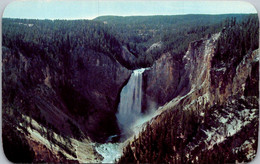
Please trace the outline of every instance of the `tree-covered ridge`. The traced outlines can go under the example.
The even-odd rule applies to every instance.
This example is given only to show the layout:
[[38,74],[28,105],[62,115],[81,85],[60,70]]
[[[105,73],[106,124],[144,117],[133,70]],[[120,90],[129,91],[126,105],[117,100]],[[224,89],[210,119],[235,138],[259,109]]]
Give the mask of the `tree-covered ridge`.
[[[222,29],[220,37],[217,43],[216,51],[216,55],[213,57],[212,62],[213,70],[211,70],[211,74],[216,74],[224,65],[227,69],[222,73],[227,77],[226,75],[231,75],[228,77],[233,77],[236,72],[236,66],[241,62],[245,55],[259,48],[259,21],[257,15],[252,15],[245,19],[241,22],[238,22],[235,17],[230,19],[226,19],[224,28]],[[213,76],[211,81],[213,85],[217,84],[220,79],[218,76]],[[231,80],[231,78],[223,80],[227,81]],[[224,87],[225,83],[221,86]]]
[[3,19],[3,46],[7,47],[13,50],[17,50],[18,49],[28,55],[38,54],[44,56],[49,56],[50,58],[56,60],[54,59],[58,56],[54,54],[66,54],[71,53],[73,49],[83,48],[87,49],[91,49],[97,52],[103,53],[110,56],[115,59],[121,54],[121,47],[119,42],[115,38],[103,24],[98,22],[85,20],[75,20],[71,21],[63,20],[37,20],[15,19]]
[[250,16],[241,22],[237,22],[236,17],[230,19],[226,19],[225,22],[225,27],[223,28],[221,36],[218,42],[216,53],[217,54],[213,57],[217,60],[214,62],[214,66],[218,64],[218,63],[225,62],[229,60],[234,57],[236,57],[235,65],[236,64],[237,64],[242,60],[243,56],[247,54],[249,52],[251,52],[259,47],[259,42],[258,38],[259,34],[259,23],[257,15],[254,15]]
[[[94,20],[100,21],[107,25],[114,34],[119,41],[128,48],[128,50],[138,57],[136,64],[134,67],[138,67],[140,65],[147,66],[151,66],[154,61],[159,58],[161,54],[166,52],[170,52],[178,58],[184,55],[188,48],[188,44],[192,41],[197,40],[209,34],[212,34],[221,31],[226,25],[226,20],[236,19],[237,23],[241,23],[244,19],[245,20],[254,14],[228,14],[224,15],[187,15],[165,16],[128,16],[124,17],[116,16],[104,16],[98,17]],[[157,48],[153,48],[152,50],[148,50],[152,44],[157,43],[162,44]]]
[[226,18],[237,17],[237,20],[241,20],[245,18],[248,14],[231,14],[213,15],[193,14],[190,14],[186,15],[164,15],[144,16],[101,16],[94,19],[94,20],[99,21],[104,21],[108,24],[123,25],[127,25],[131,26],[133,25],[137,27],[145,26],[150,27],[152,26],[157,28],[165,26],[166,27],[170,27],[174,25],[189,24],[198,24],[196,25],[203,24],[209,24],[221,22],[225,20]]
[[[243,26],[247,25],[246,20],[251,19],[256,22],[257,15],[238,14],[230,15],[187,15],[165,16],[132,16],[128,17],[112,16],[104,16],[94,19],[94,21],[84,20],[39,20],[13,19],[3,18],[3,45],[14,50],[18,48],[27,55],[38,54],[54,61],[57,53],[64,54],[71,53],[73,50],[82,48],[89,49],[108,55],[117,60],[127,68],[132,69],[151,66],[155,60],[160,57],[162,53],[169,52],[174,55],[179,59],[184,55],[188,48],[190,42],[220,31],[225,27],[229,29],[229,26],[226,26],[227,20],[236,19],[236,26],[240,27],[239,23],[243,22]],[[134,57],[129,61],[125,61],[122,57],[122,46],[125,46]],[[258,27],[254,26],[249,29],[242,27],[244,31],[249,30],[254,30]],[[249,35],[252,35],[257,32],[253,32]],[[249,45],[245,42],[245,46]],[[233,29],[238,30],[239,28]]]
[[[164,79],[158,75],[172,69],[177,71],[164,76],[173,75],[169,81],[170,85],[178,79],[177,85],[190,85],[186,81],[177,77],[185,76],[183,57],[187,50],[189,43],[195,40],[194,49],[202,42],[201,38],[219,32],[220,36],[215,54],[210,63],[212,67],[211,72],[211,82],[216,82],[213,92],[220,85],[233,84],[232,77],[236,72],[237,65],[245,55],[258,47],[258,21],[256,15],[234,15],[218,22],[211,21],[211,16],[207,16],[197,23],[196,18],[191,15],[190,23],[181,16],[180,22],[170,24],[160,16],[154,16],[159,23],[151,21],[154,17],[146,17],[147,21],[141,17],[134,17],[129,22],[122,25],[116,24],[112,25],[107,22],[80,20],[37,20],[3,19],[3,102],[5,138],[7,148],[14,138],[21,134],[16,132],[17,127],[25,127],[33,125],[24,121],[22,113],[35,120],[49,131],[39,133],[55,145],[60,144],[52,138],[55,132],[65,139],[66,143],[59,146],[73,156],[77,156],[73,149],[66,149],[71,146],[70,137],[80,140],[85,137],[90,137],[96,142],[105,142],[108,136],[118,133],[115,115],[119,96],[121,89],[127,82],[131,73],[128,69],[150,66],[159,58],[167,54],[167,58],[177,62],[170,62],[166,60],[160,63],[165,70],[149,74],[159,81],[154,85],[160,92],[151,91],[160,94]],[[237,146],[247,142],[249,136],[257,141],[258,111],[258,76],[259,65],[256,61],[252,66],[252,73],[248,75],[245,85],[245,99],[241,97],[236,98],[235,103],[227,104],[214,106],[196,110],[184,110],[180,107],[167,110],[158,124],[148,125],[136,140],[125,148],[125,153],[119,162],[156,162],[187,163],[198,160],[202,163],[231,162],[237,158],[239,162],[245,161],[245,153]],[[192,157],[186,157],[186,152],[202,139],[205,140],[205,130],[209,132],[211,127],[218,127],[214,111],[220,111],[220,117],[226,118],[227,113],[234,113],[237,119],[241,120],[249,118],[243,114],[248,113],[253,116],[250,124],[243,126],[241,131],[233,136],[229,136],[225,142],[218,145],[207,151],[201,152],[199,148],[206,146],[202,144],[191,152]],[[28,150],[24,154],[29,159],[34,157],[30,155],[31,150],[23,142],[6,149],[12,152],[13,147],[20,147]],[[169,96],[164,98],[168,102],[173,99]],[[175,88],[164,89],[172,93]],[[205,117],[201,116],[199,110],[205,112]],[[70,117],[64,117],[60,113],[67,113]],[[122,59],[128,54],[133,58]],[[252,149],[256,150],[257,142],[255,142]],[[233,152],[233,147],[237,147],[238,152]],[[224,150],[230,156],[223,156]],[[179,67],[166,67],[175,64]],[[19,140],[27,142],[22,136]],[[120,17],[120,21],[127,22]],[[138,23],[133,23],[136,18]],[[227,69],[226,73],[221,72]],[[199,50],[204,51],[204,47]],[[255,96],[251,100],[250,96]],[[9,128],[9,124],[14,128]]]
[[[258,122],[258,107],[257,98],[236,99],[232,99],[233,103],[229,102],[225,105],[215,105],[209,108],[193,110],[172,109],[164,113],[161,120],[154,123],[152,125],[148,124],[139,135],[134,137],[134,140],[125,147],[123,156],[119,159],[118,163],[172,163],[176,164],[191,163],[200,163],[204,164],[211,163],[224,163],[247,162],[251,161],[246,157],[247,150],[241,148],[240,146],[253,138],[256,141],[252,143],[253,150],[257,150]],[[246,116],[243,112],[245,108],[253,113],[252,124],[246,124],[241,127],[235,135],[230,135],[226,125],[231,124],[232,119],[245,121],[250,116]],[[226,139],[218,144],[215,144],[211,149],[207,141],[209,129],[215,129],[215,135],[213,131],[213,136],[220,133],[220,135],[226,136]],[[218,119],[219,117],[226,118],[230,113],[234,114],[233,118],[223,125]],[[217,129],[222,126],[225,130],[223,131]],[[236,123],[234,127],[238,127],[238,123]],[[199,113],[203,112],[205,116]]]
[[[85,133],[91,133],[91,137],[105,140],[108,134],[103,135],[105,130],[95,130],[99,132],[88,132],[100,128],[109,129],[107,133],[116,133],[112,130],[105,127],[111,123],[117,125],[112,113],[115,109],[116,97],[120,88],[129,72],[126,68],[119,64],[121,52],[121,45],[106,28],[101,23],[93,21],[81,20],[70,21],[64,20],[37,20],[15,19],[3,19],[3,71],[3,108],[6,109],[10,104],[18,108],[21,112],[30,113],[32,118],[45,125],[44,122],[54,125],[55,129],[51,128],[52,130],[60,132],[69,136],[74,132],[73,137],[78,136],[78,130],[72,126],[71,130],[66,130],[62,129],[61,124],[54,123],[46,117],[40,111],[44,111],[50,108],[63,110],[68,112],[72,120],[77,116],[77,123],[73,122],[79,129]],[[95,128],[84,125],[84,121],[88,121],[88,118],[96,116],[96,120],[91,122],[98,124]],[[46,108],[38,107],[38,103],[47,104]],[[99,98],[103,96],[107,98],[101,104]],[[103,93],[103,95],[93,95],[89,93],[95,92]],[[118,75],[117,72],[126,72],[126,75]],[[62,125],[73,125],[66,122],[67,117]],[[97,137],[98,133],[105,138]],[[112,110],[110,113],[104,110]],[[51,105],[58,106],[57,109]],[[109,124],[105,121],[109,119]],[[104,79],[105,84],[101,83]]]
[[[249,15],[239,22],[235,16],[224,20],[221,24],[219,32],[220,36],[215,47],[211,49],[207,46],[202,46],[205,40],[211,41],[205,38],[192,43],[187,54],[192,54],[188,60],[193,60],[196,65],[201,58],[197,58],[198,54],[193,51],[197,51],[207,56],[213,55],[212,59],[207,63],[202,63],[206,70],[210,70],[210,80],[212,92],[217,92],[216,97],[217,99],[225,94],[229,96],[228,99],[223,100],[222,106],[219,101],[208,106],[202,107],[198,105],[196,109],[186,108],[181,102],[185,96],[179,98],[180,106],[163,106],[161,110],[165,109],[164,113],[154,117],[138,135],[125,147],[123,156],[119,159],[118,163],[124,163],[128,162],[137,163],[223,163],[250,162],[256,154],[257,148],[259,95],[258,91],[259,71],[259,61],[253,57],[253,62],[250,68],[250,63],[246,61],[246,57],[250,56],[253,50],[258,49],[259,31],[259,24],[257,15]],[[248,66],[243,69],[252,69],[251,75],[246,75],[248,79],[244,78],[245,89],[242,95],[231,96],[237,92],[225,86],[237,85],[234,76],[243,77],[239,73],[243,72],[239,66],[243,64]],[[196,96],[200,98],[204,96],[203,91],[192,98],[190,103],[200,104],[200,101],[195,99]],[[198,31],[205,32],[207,28],[201,30],[198,28],[194,30],[196,35]],[[199,87],[205,89],[202,84],[206,81],[200,80]],[[232,94],[225,89],[234,91]],[[211,33],[206,33],[210,39]],[[173,99],[169,104],[176,102]],[[209,96],[212,102],[214,98]],[[196,69],[197,67],[186,66]],[[219,93],[217,88],[221,88]],[[238,87],[244,87],[242,84]],[[195,78],[202,78],[198,76]]]

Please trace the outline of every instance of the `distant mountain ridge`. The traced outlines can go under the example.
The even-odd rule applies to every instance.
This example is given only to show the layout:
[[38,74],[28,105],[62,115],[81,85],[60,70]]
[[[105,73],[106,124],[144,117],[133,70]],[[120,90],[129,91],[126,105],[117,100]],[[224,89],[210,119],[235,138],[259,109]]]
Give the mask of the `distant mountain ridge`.
[[212,19],[206,21],[215,21],[216,23],[220,20],[224,20],[229,17],[229,18],[233,17],[237,17],[237,19],[241,19],[244,17],[253,14],[221,14],[217,15],[197,14],[187,14],[185,15],[163,15],[135,16],[112,16],[114,15],[100,16],[95,18],[92,20],[99,21],[111,21],[111,23],[130,23],[134,22],[143,23],[154,23],[159,24],[163,22],[166,23],[171,24],[180,20],[187,19],[183,22],[188,21],[202,20],[205,19]]
[[[127,84],[133,69],[149,67],[143,74],[142,93],[142,113],[147,112],[152,104],[157,114],[138,136],[127,145],[122,157],[119,162],[168,162],[177,163],[197,161],[205,162],[217,160],[221,161],[232,162],[232,158],[240,156],[239,161],[249,161],[255,156],[257,141],[258,104],[259,58],[259,22],[256,14],[234,14],[229,15],[202,15],[164,16],[134,16],[124,17],[104,16],[91,20],[53,20],[3,19],[2,63],[3,95],[3,142],[5,154],[14,162],[98,163],[102,161],[102,156],[96,152],[97,145],[106,142],[109,136],[120,136],[120,130],[115,116],[120,99],[120,93],[123,87]],[[238,125],[232,122],[243,122],[248,116],[248,120],[230,135],[225,131],[224,141],[219,133]],[[213,131],[210,127],[218,129],[215,140],[222,140],[219,145],[210,137]],[[225,150],[232,155],[226,157],[215,155]],[[237,137],[247,129],[249,136]],[[223,149],[227,145],[233,143],[231,149]],[[233,113],[234,118],[225,113]],[[206,151],[198,153],[201,148]],[[205,116],[215,121],[210,121]],[[184,150],[184,145],[189,145]],[[190,157],[185,157],[186,152]]]

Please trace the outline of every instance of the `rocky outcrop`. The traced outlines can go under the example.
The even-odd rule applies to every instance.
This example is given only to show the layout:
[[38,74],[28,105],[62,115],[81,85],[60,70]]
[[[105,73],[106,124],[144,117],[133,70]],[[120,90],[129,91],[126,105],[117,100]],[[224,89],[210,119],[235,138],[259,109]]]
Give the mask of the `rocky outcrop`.
[[[59,90],[64,101],[70,111],[77,116],[73,119],[77,119],[82,122],[80,123],[85,129],[91,135],[99,141],[106,139],[110,135],[112,135],[118,132],[115,114],[117,111],[117,106],[119,102],[120,91],[130,76],[131,72],[109,56],[104,54],[94,52],[94,51],[83,50],[79,49],[80,50],[76,50],[71,54],[79,54],[77,55],[72,55],[70,61],[71,64],[64,66],[64,68],[68,75],[66,80],[61,83],[61,88]],[[80,116],[84,118],[78,119],[77,117]]]
[[[211,106],[217,103],[220,104],[225,103],[228,98],[236,95],[241,96],[245,93],[245,85],[250,83],[251,80],[252,86],[257,87],[255,82],[258,78],[257,74],[258,62],[258,50],[252,52],[245,55],[242,61],[238,65],[231,69],[236,72],[230,71],[226,74],[222,72],[226,72],[227,68],[223,63],[223,67],[219,68],[212,67],[213,58],[215,53],[216,46],[217,40],[220,35],[220,33],[213,35],[209,38],[205,38],[201,40],[190,43],[188,50],[183,59],[184,64],[185,64],[183,73],[182,74],[182,78],[187,82],[185,87],[180,87],[185,94],[179,94],[176,98],[172,99],[169,104],[164,105],[170,108],[171,104],[180,104],[182,105],[187,104],[186,109],[191,108],[195,109],[198,108],[198,104],[201,107]],[[212,82],[214,78],[219,80]],[[228,82],[224,80],[229,79]],[[158,77],[161,77],[159,73]],[[223,83],[227,83],[224,86]]]
[[129,66],[133,67],[134,63],[137,59],[137,57],[133,54],[130,52],[129,51],[126,46],[122,46],[122,52],[120,57],[125,66]]
[[149,47],[146,51],[147,54],[152,52],[153,50],[158,51],[158,49],[161,49],[163,44],[161,41],[160,42],[154,43]]
[[[13,128],[19,128],[20,133],[26,137],[29,143],[36,143],[31,145],[49,145],[45,142],[53,140],[53,144],[59,145],[57,149],[65,150],[57,153],[66,154],[65,152],[74,152],[74,149],[81,149],[77,146],[67,147],[66,140],[75,140],[81,144],[85,144],[92,141],[105,142],[108,136],[119,133],[115,115],[119,101],[120,91],[130,76],[131,72],[110,56],[105,54],[96,52],[90,49],[76,48],[65,54],[56,54],[56,56],[48,56],[48,54],[27,54],[18,49],[14,50],[7,47],[3,47],[3,110],[6,116],[4,124],[13,124]],[[80,154],[67,153],[66,159],[70,159],[83,162],[98,162],[95,155],[89,157],[89,159],[79,159]],[[48,141],[36,140],[37,137],[32,138],[33,135],[42,136]],[[88,151],[95,152],[93,146],[88,146]],[[47,147],[45,151],[50,150],[53,154],[53,146]],[[38,153],[41,153],[37,147],[34,155],[39,157]],[[33,126],[31,120],[37,122],[37,128]],[[56,135],[60,136],[56,139],[52,137]],[[30,117],[30,121],[27,121],[26,117]],[[45,133],[43,129],[49,129]]]
[[[185,94],[177,96],[157,109],[156,114],[148,123],[143,125],[143,130],[135,137],[130,140],[128,145],[124,148],[124,154],[119,161],[119,163],[130,162],[161,162],[165,163],[169,162],[178,163],[211,163],[217,160],[226,163],[235,162],[234,158],[239,162],[247,162],[252,160],[256,154],[258,126],[258,110],[259,106],[258,101],[258,95],[259,65],[259,49],[245,55],[237,65],[232,64],[232,60],[225,61],[216,67],[212,64],[215,59],[217,42],[221,32],[197,41],[190,43],[188,50],[183,58],[184,68],[182,75],[183,79],[187,78],[186,88],[182,87]],[[167,85],[167,79],[173,79],[179,75],[173,76],[169,70],[173,70],[174,65],[170,55],[168,54],[169,66],[165,60],[161,60],[167,56],[163,55],[157,62],[162,65],[156,69],[154,65],[151,69],[155,73],[153,78],[160,80],[160,77],[168,77],[161,82],[157,84],[161,91],[165,90],[159,87],[161,83],[163,87]],[[179,84],[169,80],[168,84],[178,85]],[[163,71],[164,67],[169,69]],[[145,89],[149,88],[149,83]],[[154,85],[152,80],[149,81]],[[156,90],[159,94],[164,95]]]

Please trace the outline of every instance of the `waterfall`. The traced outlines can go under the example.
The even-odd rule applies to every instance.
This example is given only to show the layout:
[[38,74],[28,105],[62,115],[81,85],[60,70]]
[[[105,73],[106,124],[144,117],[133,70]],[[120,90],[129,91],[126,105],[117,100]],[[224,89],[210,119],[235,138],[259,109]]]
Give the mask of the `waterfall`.
[[116,115],[118,122],[121,131],[125,136],[130,134],[131,132],[131,127],[134,123],[142,114],[141,115],[142,91],[142,74],[146,69],[147,68],[144,68],[140,69],[134,70],[127,84],[125,85],[120,94],[120,102],[118,107],[118,111]]
[[120,130],[121,128],[121,142],[115,143],[110,143],[114,137],[116,137],[119,135],[113,135],[111,136],[107,139],[107,143],[103,144],[96,145],[95,148],[98,153],[102,155],[103,158],[102,163],[114,163],[116,159],[117,160],[119,159],[123,152],[124,143],[122,141],[123,141],[132,135],[134,131],[138,131],[139,126],[140,126],[151,118],[151,115],[144,115],[141,113],[142,93],[142,74],[147,68],[144,68],[140,69],[134,70],[128,82],[123,88],[120,94],[120,102],[118,107],[118,111],[116,115],[119,126]]

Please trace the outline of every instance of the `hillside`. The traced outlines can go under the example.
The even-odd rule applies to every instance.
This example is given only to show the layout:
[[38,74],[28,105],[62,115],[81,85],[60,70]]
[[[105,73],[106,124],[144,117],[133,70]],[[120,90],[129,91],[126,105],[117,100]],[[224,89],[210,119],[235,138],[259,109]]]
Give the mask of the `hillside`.
[[[235,67],[236,72],[235,76],[232,72],[225,74],[228,65],[217,69],[213,67],[212,63],[217,52],[216,53],[217,42],[223,34],[217,33],[210,38],[206,38],[191,43],[187,52],[184,58],[186,71],[190,88],[182,96],[178,96],[159,108],[156,116],[143,125],[141,132],[132,139],[130,139],[129,143],[124,150],[124,155],[119,159],[118,163],[132,162],[136,163],[141,162],[145,162],[166,163],[170,162],[175,163],[216,163],[223,163],[248,162],[252,160],[256,155],[258,131],[258,117],[259,111],[258,96],[259,92],[254,89],[258,88],[258,84],[253,82],[259,81],[259,77],[258,73],[259,67],[259,50],[246,54],[238,66],[233,65],[230,67]],[[218,84],[212,82],[212,76],[215,77],[215,73],[219,74],[221,70],[222,77],[218,76]],[[224,80],[226,75],[231,77],[232,85]],[[253,89],[248,86],[254,85]],[[225,83],[225,85],[219,85]]]
[[232,14],[230,15],[194,15],[172,16],[137,16],[129,17],[109,16],[99,17],[93,20],[59,20],[3,19],[2,70],[3,145],[5,154],[10,161],[16,162],[81,163],[117,162],[122,163],[153,163],[209,163],[217,161],[221,163],[247,162],[252,160],[256,155],[258,139],[259,61],[259,24],[257,14]]
[[[237,30],[242,25],[235,25],[224,29],[220,32],[196,41],[190,42],[188,50],[183,58],[184,67],[183,70],[170,54],[165,54],[158,60],[155,63],[150,70],[145,73],[147,83],[145,88],[146,98],[150,101],[158,101],[165,105],[159,107],[155,116],[145,124],[143,124],[141,132],[131,139],[124,150],[124,155],[117,161],[120,163],[130,162],[139,163],[149,163],[153,162],[158,163],[224,163],[247,162],[251,161],[256,155],[257,147],[259,119],[258,103],[259,95],[258,85],[259,77],[259,50],[251,51],[258,47],[258,41],[251,42],[247,49],[241,54],[241,41],[248,38],[238,39]],[[159,84],[163,85],[165,90],[158,89]],[[173,79],[178,79],[178,82],[170,83]],[[259,31],[255,29],[257,36]],[[250,28],[255,28],[252,26],[246,26]],[[166,98],[171,99],[165,102]],[[158,82],[163,79],[164,82]],[[256,36],[253,32],[252,36]]]
[[[108,137],[115,133],[119,133],[115,115],[120,91],[131,72],[120,64],[116,58],[113,48],[106,48],[105,45],[111,46],[117,43],[113,38],[100,40],[104,38],[105,32],[101,33],[90,31],[93,30],[102,30],[99,28],[94,28],[97,24],[86,21],[79,22],[74,26],[72,22],[62,21],[55,21],[19,20],[3,19],[3,25],[3,100],[3,129],[7,129],[7,131],[3,130],[4,140],[4,144],[9,147],[12,142],[12,138],[25,135],[26,141],[23,136],[22,141],[30,145],[35,154],[42,154],[43,150],[52,152],[51,158],[39,157],[34,158],[32,162],[39,162],[43,160],[47,162],[63,160],[67,158],[83,162],[92,161],[98,161],[93,152],[95,152],[93,146],[89,145],[92,141],[105,142]],[[90,156],[84,159],[80,159],[83,152],[76,152],[78,146],[77,142],[88,145],[85,149],[90,152]],[[89,27],[88,31],[81,27],[83,22]],[[103,47],[99,48],[97,42],[104,42]],[[59,159],[55,159],[55,156],[61,152],[62,155]],[[99,83],[101,79],[107,83]],[[45,136],[39,140],[38,136]],[[93,40],[93,35],[98,38]],[[15,145],[18,147],[24,147],[21,145]],[[28,24],[33,24],[33,26],[28,26]],[[45,147],[44,149],[36,147]]]
[[[164,16],[159,15],[157,16],[124,16],[126,17],[118,16],[101,16],[94,19],[96,21],[104,23],[110,30],[114,32],[114,36],[123,44],[127,47],[129,51],[137,57],[138,57],[137,63],[133,63],[132,67],[138,68],[140,64],[144,67],[151,66],[155,60],[156,60],[160,57],[162,53],[171,52],[171,54],[179,56],[179,58],[185,54],[188,48],[188,44],[192,41],[197,40],[206,36],[206,35],[215,33],[220,31],[226,25],[224,24],[234,18],[236,22],[240,22],[249,17],[251,15],[243,14],[228,14],[224,15],[186,15]],[[151,46],[157,43],[161,43],[162,46],[151,51]]]

